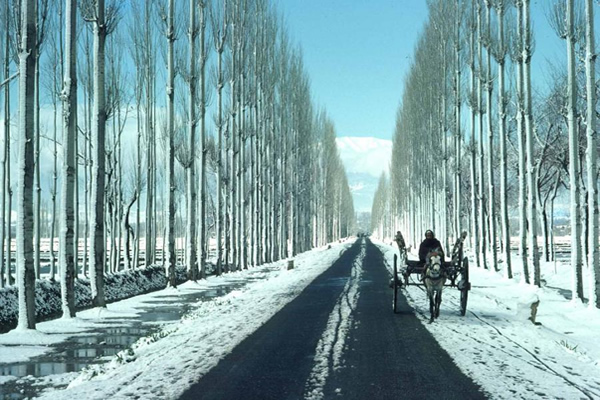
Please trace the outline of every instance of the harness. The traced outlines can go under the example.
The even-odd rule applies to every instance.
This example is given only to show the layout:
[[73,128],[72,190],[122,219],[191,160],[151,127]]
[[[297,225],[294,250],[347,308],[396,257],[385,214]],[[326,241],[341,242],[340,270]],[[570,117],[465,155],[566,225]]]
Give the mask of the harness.
[[441,274],[437,277],[434,278],[434,277],[429,276],[426,274],[424,279],[428,279],[432,281],[436,281],[441,280],[444,276]]
[[426,264],[423,276],[423,280],[428,279],[434,282],[438,281],[444,278],[445,278],[445,269],[443,264],[442,263],[438,264],[436,264],[440,266],[440,272],[438,276],[436,277],[432,277],[429,273],[429,269],[430,269],[432,265],[437,265],[435,264],[428,264],[430,263]]

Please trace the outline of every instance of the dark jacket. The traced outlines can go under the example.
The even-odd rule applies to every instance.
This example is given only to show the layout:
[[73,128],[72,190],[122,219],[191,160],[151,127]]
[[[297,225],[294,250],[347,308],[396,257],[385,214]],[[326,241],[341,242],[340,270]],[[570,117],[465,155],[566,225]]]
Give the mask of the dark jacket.
[[425,239],[421,244],[419,250],[419,260],[423,262],[427,261],[426,260],[426,256],[431,250],[438,249],[442,250],[442,254],[443,256],[443,252],[441,243],[435,238],[431,238],[429,239]]

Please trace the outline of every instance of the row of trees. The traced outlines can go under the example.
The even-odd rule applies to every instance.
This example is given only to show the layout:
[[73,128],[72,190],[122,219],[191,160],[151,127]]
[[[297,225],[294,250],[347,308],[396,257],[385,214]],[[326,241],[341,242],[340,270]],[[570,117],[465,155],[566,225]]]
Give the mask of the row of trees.
[[[590,273],[589,290],[591,306],[600,307],[600,266],[598,261],[597,116],[593,3],[585,0],[585,9],[580,1],[562,0],[554,2],[548,17],[556,32],[567,44],[567,71],[555,68],[552,86],[544,96],[532,96],[531,63],[535,43],[530,14],[530,0],[430,0],[430,18],[418,44],[398,115],[394,140],[390,178],[381,183],[373,208],[374,228],[385,223],[388,228],[382,234],[391,235],[397,228],[407,232],[408,239],[414,246],[427,228],[435,229],[448,248],[463,230],[468,230],[478,266],[502,270],[507,278],[513,278],[510,237],[518,234],[518,253],[523,266],[522,280],[539,286],[541,281],[538,241],[541,235],[542,255],[548,262],[553,256],[553,231],[554,201],[561,187],[570,191],[572,277],[573,298],[583,300],[583,254]],[[518,225],[511,221],[509,215],[518,215]]]
[[[7,1],[3,16],[4,46],[5,135],[3,139],[0,285],[12,284],[11,224],[12,190],[17,185],[16,278],[19,284],[20,328],[35,328],[35,280],[40,277],[41,231],[40,205],[50,197],[52,205],[50,248],[51,280],[55,278],[54,255],[54,213],[59,214],[58,266],[65,316],[75,315],[73,289],[76,273],[89,274],[94,306],[104,306],[104,274],[157,263],[160,250],[170,285],[175,287],[176,237],[184,238],[184,260],[191,280],[205,277],[211,264],[217,274],[282,259],[347,235],[354,227],[354,209],[347,180],[335,143],[335,129],[324,111],[315,111],[300,49],[291,42],[279,16],[268,0],[140,0],[124,4],[101,0],[68,0],[48,3],[44,0]],[[18,66],[19,135],[11,133],[11,66]],[[51,136],[40,117],[44,104],[39,93],[46,94],[54,116]],[[43,142],[53,148],[53,165],[44,165],[39,152]],[[50,191],[41,189],[42,171],[52,171]],[[176,231],[176,210],[185,216],[185,231]],[[15,160],[19,162],[16,180],[9,170]],[[49,65],[40,78],[40,65]],[[55,121],[62,114],[62,128]],[[12,156],[15,143],[20,153]]]

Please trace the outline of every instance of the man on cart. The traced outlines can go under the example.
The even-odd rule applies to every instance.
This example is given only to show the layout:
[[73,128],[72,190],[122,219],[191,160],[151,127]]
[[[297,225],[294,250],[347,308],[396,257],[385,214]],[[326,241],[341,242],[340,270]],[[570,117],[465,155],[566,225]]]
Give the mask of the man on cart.
[[443,262],[444,258],[444,254],[441,243],[436,239],[432,230],[427,230],[425,233],[425,239],[421,243],[419,249],[419,260],[423,265],[426,261],[426,257],[429,252],[436,250],[440,250]]

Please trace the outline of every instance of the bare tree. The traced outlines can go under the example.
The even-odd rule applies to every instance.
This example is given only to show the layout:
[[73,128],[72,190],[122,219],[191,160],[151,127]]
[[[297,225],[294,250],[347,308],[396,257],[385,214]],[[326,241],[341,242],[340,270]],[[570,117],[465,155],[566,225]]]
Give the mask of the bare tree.
[[144,1],[144,39],[143,43],[145,58],[144,64],[145,94],[145,113],[146,151],[146,199],[145,222],[145,265],[149,266],[153,264],[155,260],[156,237],[157,231],[157,220],[155,217],[157,197],[155,195],[156,173],[156,136],[154,124],[155,120],[154,106],[155,74],[155,45],[153,35],[153,12],[152,1]]
[[493,138],[494,134],[493,129],[492,106],[493,90],[492,63],[492,56],[494,44],[491,28],[491,16],[492,0],[484,0],[486,8],[486,31],[485,35],[486,55],[485,88],[486,89],[487,127],[488,173],[488,208],[490,243],[490,249],[492,257],[492,265],[495,270],[498,271],[497,252],[497,235],[496,220],[497,216],[495,200],[496,189],[494,175],[494,153],[493,146],[494,142]]
[[586,117],[587,151],[586,155],[587,163],[588,205],[589,224],[588,239],[588,266],[590,270],[589,303],[590,307],[600,308],[600,263],[598,251],[599,214],[598,203],[597,140],[596,109],[596,81],[595,66],[596,56],[594,22],[594,14],[592,0],[585,0],[586,18],[586,54],[585,58],[586,72],[587,118]]
[[[0,288],[10,283],[10,257],[5,261],[6,254],[10,252],[10,244],[8,248],[5,252],[6,224],[5,214],[6,212],[7,196],[8,188],[6,183],[7,179],[7,170],[10,167],[7,165],[9,142],[9,130],[6,122],[10,120],[9,113],[9,97],[6,93],[9,91],[10,82],[5,83],[5,104],[4,110],[5,112],[4,119],[5,123],[4,130],[3,144],[0,150],[2,160],[0,166],[2,172],[0,175],[0,262]],[[9,53],[10,32],[9,27],[9,1],[6,1],[5,6],[2,10],[3,14],[3,27],[5,31],[2,39],[0,51],[2,55],[3,73],[5,78],[8,79],[10,58]]]
[[167,270],[169,286],[173,287],[177,287],[175,272],[176,261],[175,240],[175,194],[174,147],[174,117],[175,72],[174,63],[174,44],[176,37],[174,23],[174,0],[168,0],[168,14],[166,17],[166,36],[168,45],[167,64],[167,85],[166,89],[167,99],[167,128],[166,132],[167,138],[166,161],[167,165],[166,178],[167,206],[166,236],[167,244]]
[[522,2],[524,0],[516,0],[515,5],[517,9],[517,42],[511,55],[513,62],[517,64],[517,103],[516,110],[518,147],[519,183],[519,192],[518,196],[519,200],[519,253],[523,267],[523,273],[522,280],[526,283],[530,283],[530,273],[527,258],[527,216],[526,177],[525,114],[524,110],[525,106],[524,99],[525,95],[524,82],[524,73],[523,52],[524,20]]
[[75,253],[74,240],[75,205],[74,196],[76,181],[75,182],[76,154],[75,139],[77,135],[77,54],[76,50],[77,44],[76,15],[77,5],[76,0],[65,0],[66,18],[66,26],[65,47],[67,51],[64,63],[65,76],[62,94],[63,104],[63,154],[61,204],[61,224],[59,254],[60,261],[61,285],[63,317],[75,317],[75,306],[74,283],[76,273],[75,269],[77,253]]
[[106,121],[105,73],[105,44],[108,31],[107,20],[105,16],[105,0],[94,0],[93,3],[83,3],[86,19],[93,23],[94,39],[94,92],[92,132],[93,152],[92,157],[93,161],[92,178],[91,209],[90,256],[90,280],[92,292],[92,304],[97,307],[106,307],[104,292],[104,271],[106,259],[106,246],[104,234],[105,223],[104,218],[105,194],[105,143]]
[[[134,234],[133,268],[138,268],[140,255],[141,210],[141,196],[143,184],[142,168],[143,160],[142,142],[144,121],[142,117],[142,109],[144,86],[146,52],[144,48],[144,31],[137,29],[136,20],[130,26],[130,36],[132,37],[133,47],[131,51],[136,68],[135,100],[136,102],[136,120],[137,124],[136,149],[135,192],[134,196],[138,200],[136,206],[136,225]],[[131,3],[135,13],[142,14],[140,3]],[[125,227],[126,235],[129,229]]]
[[470,118],[471,124],[471,137],[469,147],[470,152],[471,196],[471,238],[474,238],[474,251],[476,258],[477,266],[480,266],[480,246],[476,236],[479,229],[477,187],[478,186],[476,165],[477,159],[477,148],[475,140],[475,134],[477,127],[476,121],[478,113],[477,104],[476,79],[477,72],[476,59],[476,43],[477,27],[476,0],[472,0],[471,5],[471,17],[468,28],[469,36],[469,47],[470,89],[468,98],[468,102],[471,109],[471,114]]
[[[206,79],[206,67],[208,56],[206,31],[209,13],[208,12],[211,7],[211,2],[207,0],[203,0],[199,2],[200,16],[200,53],[199,57],[200,67],[200,119],[201,123],[200,130],[201,161],[200,172],[200,228],[199,237],[200,259],[200,271],[204,273],[208,250],[207,223],[207,169],[208,147],[206,137],[206,114],[207,102]],[[205,277],[202,273],[199,277]]]
[[[217,55],[216,85],[217,95],[217,114],[216,118],[217,136],[217,185],[216,226],[217,266],[216,272],[218,276],[222,273],[223,265],[223,249],[222,244],[224,219],[223,215],[224,203],[223,205],[222,185],[224,180],[223,161],[223,134],[225,123],[223,116],[223,97],[222,92],[225,84],[223,64],[223,55],[228,34],[228,0],[222,3],[214,2],[210,10],[210,15],[213,41]],[[201,271],[201,275],[205,277],[205,271]]]
[[22,0],[22,21],[19,50],[19,121],[19,136],[22,141],[18,158],[19,164],[18,170],[17,221],[17,258],[19,302],[19,313],[18,328],[23,329],[35,329],[36,325],[35,316],[35,283],[36,279],[34,263],[34,249],[33,236],[34,232],[33,209],[33,197],[34,175],[32,169],[34,162],[34,145],[35,128],[34,124],[35,100],[35,78],[37,58],[36,0]]
[[535,179],[536,174],[533,147],[533,121],[531,87],[531,57],[533,50],[533,45],[532,34],[530,26],[530,0],[522,0],[523,14],[523,58],[522,56],[523,67],[524,107],[525,117],[527,172],[528,201],[528,252],[530,265],[533,269],[534,279],[533,283],[537,286],[541,285],[541,278],[537,240],[537,214],[535,190],[536,192]]
[[49,38],[51,43],[51,48],[45,66],[44,85],[50,94],[51,102],[53,109],[53,135],[52,139],[53,153],[52,185],[50,189],[50,193],[52,206],[51,216],[50,239],[50,279],[54,281],[56,272],[56,261],[54,241],[56,229],[56,200],[58,189],[58,141],[57,137],[58,131],[58,105],[62,88],[63,70],[62,72],[63,49],[62,44],[63,30],[62,32],[63,3],[59,2],[57,6],[57,15],[56,22],[57,26],[53,33]]
[[504,272],[506,278],[512,279],[512,275],[510,235],[510,231],[508,211],[507,176],[507,133],[506,120],[507,116],[506,107],[507,102],[505,90],[505,73],[507,48],[504,25],[505,13],[507,4],[507,0],[496,0],[494,4],[497,13],[498,35],[497,47],[495,54],[495,58],[498,65],[498,119],[499,133],[500,155],[500,214],[502,229],[502,234],[503,252],[505,265]]
[[571,238],[572,292],[573,300],[583,300],[582,263],[582,241],[581,237],[582,227],[581,221],[580,184],[579,138],[577,124],[577,90],[575,49],[579,34],[578,30],[581,24],[576,23],[576,11],[574,7],[574,0],[565,0],[565,3],[556,3],[550,21],[558,35],[567,42],[567,115],[569,146],[569,154],[570,204]]
[[478,193],[479,201],[479,211],[480,229],[478,238],[480,243],[481,249],[480,263],[483,268],[488,269],[487,254],[488,241],[487,238],[489,229],[486,229],[486,222],[490,222],[486,217],[486,206],[484,162],[484,134],[483,121],[486,110],[483,103],[483,93],[485,78],[483,70],[483,40],[484,33],[482,23],[482,4],[478,1],[476,6],[477,16],[477,56],[479,67],[479,78],[477,84],[477,93],[478,125],[478,159],[477,166],[479,181]]
[[455,157],[454,192],[453,203],[454,201],[454,238],[459,237],[461,232],[461,158],[462,133],[461,132],[461,107],[462,103],[461,96],[461,45],[461,28],[463,16],[462,6],[460,0],[455,0],[455,34],[454,38],[455,62],[455,81],[454,85],[455,109],[455,130],[454,134],[455,138]]
[[37,280],[40,276],[40,257],[41,235],[41,216],[40,153],[40,120],[39,116],[40,112],[40,62],[41,48],[45,41],[46,28],[46,24],[48,16],[48,0],[39,0],[36,9],[36,45],[37,47],[35,55],[37,59],[36,61],[34,97],[35,97],[34,120],[35,137],[34,148],[34,160],[35,164],[34,175],[35,188],[34,193],[34,266]]

